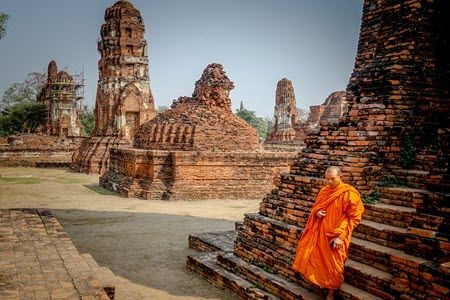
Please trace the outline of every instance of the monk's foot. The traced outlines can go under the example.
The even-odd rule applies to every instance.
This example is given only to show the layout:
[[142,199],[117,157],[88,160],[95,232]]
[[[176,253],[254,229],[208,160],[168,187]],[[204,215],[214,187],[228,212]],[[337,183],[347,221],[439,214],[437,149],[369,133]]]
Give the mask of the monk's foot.
[[334,296],[335,290],[330,289],[329,291],[328,289],[327,295],[325,299],[328,300],[334,300]]

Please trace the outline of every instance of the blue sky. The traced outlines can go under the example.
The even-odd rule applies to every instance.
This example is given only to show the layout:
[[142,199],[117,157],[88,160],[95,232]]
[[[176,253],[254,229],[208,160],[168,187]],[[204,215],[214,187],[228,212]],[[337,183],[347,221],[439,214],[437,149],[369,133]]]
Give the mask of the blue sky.
[[[156,106],[170,105],[178,96],[191,96],[196,81],[208,63],[216,62],[223,64],[228,76],[236,85],[231,94],[234,109],[238,108],[242,99],[247,109],[256,111],[259,116],[272,116],[277,81],[285,76],[293,81],[299,107],[304,108],[323,102],[331,92],[345,89],[353,67],[362,11],[362,1],[352,0],[176,0],[131,0],[141,12],[146,26],[146,38],[149,44],[150,79]],[[0,11],[10,14],[6,38],[0,40],[0,95],[13,82],[22,81],[29,72],[45,70],[50,60],[55,59],[60,67],[67,66],[70,73],[79,72],[84,68],[86,83],[85,103],[94,105],[98,77],[97,66],[99,55],[96,49],[96,44],[105,9],[116,1],[106,0],[0,0]]]

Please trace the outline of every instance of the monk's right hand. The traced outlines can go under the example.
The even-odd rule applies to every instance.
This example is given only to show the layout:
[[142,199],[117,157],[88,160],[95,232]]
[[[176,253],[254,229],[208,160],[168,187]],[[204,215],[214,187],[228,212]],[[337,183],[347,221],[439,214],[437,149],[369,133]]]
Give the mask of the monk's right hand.
[[319,210],[318,212],[317,210],[316,217],[321,218],[325,217],[326,215],[326,210]]

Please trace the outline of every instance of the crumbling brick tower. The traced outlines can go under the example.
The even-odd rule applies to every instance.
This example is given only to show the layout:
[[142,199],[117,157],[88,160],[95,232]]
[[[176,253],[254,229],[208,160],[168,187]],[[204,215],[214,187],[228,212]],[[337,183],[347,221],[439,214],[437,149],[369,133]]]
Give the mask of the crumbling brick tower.
[[218,285],[232,289],[244,297],[256,298],[268,293],[284,299],[299,299],[313,296],[304,288],[317,291],[302,280],[291,268],[297,244],[317,194],[323,183],[323,173],[328,166],[337,165],[343,169],[345,180],[356,186],[365,196],[369,195],[378,202],[365,205],[366,209],[363,220],[354,232],[345,271],[345,281],[340,292],[342,297],[354,299],[443,299],[449,298],[450,275],[449,210],[449,118],[450,96],[449,31],[450,9],[448,1],[405,0],[365,0],[355,67],[347,87],[349,111],[338,123],[322,124],[319,139],[307,139],[307,147],[300,153],[289,174],[282,174],[278,187],[264,198],[258,214],[246,214],[243,225],[238,227],[236,241],[230,244],[218,241],[217,236],[190,236],[191,247],[223,251],[188,257],[188,267],[202,274]]
[[37,102],[45,104],[47,108],[44,123],[42,130],[45,134],[63,137],[72,136],[80,136],[81,132],[81,122],[80,118],[81,110],[81,105],[79,102],[82,98],[77,94],[82,85],[74,80],[73,76],[64,71],[58,72],[56,61],[50,61],[48,69],[47,81],[37,97]]
[[300,123],[298,119],[298,110],[295,96],[295,92],[291,81],[286,78],[282,78],[277,84],[274,113],[274,124],[265,141],[266,144],[287,144],[298,145],[302,144],[306,135],[300,127]]
[[139,11],[133,7],[130,2],[121,0],[106,10],[104,23],[101,28],[101,39],[98,43],[98,50],[101,55],[99,63],[99,77],[95,110],[96,120],[94,135],[98,136],[109,135],[116,135],[125,137],[132,140],[139,125],[155,115],[153,98],[150,87],[148,66],[147,43],[144,37],[145,28]]
[[348,111],[348,104],[346,98],[346,91],[337,91],[332,93],[328,96],[323,104],[310,106],[310,112],[307,120],[303,125],[304,130],[307,134],[314,133],[320,133],[320,122],[331,123],[337,123],[342,116]]
[[102,173],[106,171],[109,159],[109,148],[121,145],[131,145],[136,131],[141,124],[155,116],[154,103],[149,81],[147,43],[144,37],[145,27],[139,11],[128,1],[120,0],[106,10],[105,21],[100,30],[101,39],[98,43],[98,48],[101,58],[98,64],[99,74],[95,110],[95,126],[92,138],[87,140],[75,154],[73,167],[79,171],[91,173]]

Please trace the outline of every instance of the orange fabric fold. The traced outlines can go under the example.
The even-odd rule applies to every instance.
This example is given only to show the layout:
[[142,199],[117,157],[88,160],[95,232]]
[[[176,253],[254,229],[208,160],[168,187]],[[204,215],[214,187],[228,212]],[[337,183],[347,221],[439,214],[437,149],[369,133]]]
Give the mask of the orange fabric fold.
[[[348,256],[348,248],[350,243],[353,230],[361,220],[364,208],[360,195],[356,189],[350,185],[341,183],[335,187],[325,186],[319,193],[303,232],[298,244],[296,255],[293,265],[293,269],[301,274],[306,279],[322,288],[333,289],[337,289],[342,284],[344,279],[343,274],[345,262]],[[329,243],[334,237],[340,237],[344,242],[343,248],[338,249],[332,249]],[[327,210],[325,218],[317,218],[316,213],[320,210]]]

